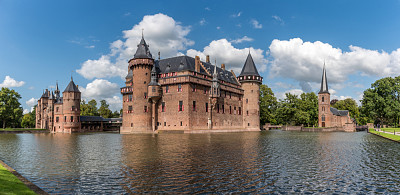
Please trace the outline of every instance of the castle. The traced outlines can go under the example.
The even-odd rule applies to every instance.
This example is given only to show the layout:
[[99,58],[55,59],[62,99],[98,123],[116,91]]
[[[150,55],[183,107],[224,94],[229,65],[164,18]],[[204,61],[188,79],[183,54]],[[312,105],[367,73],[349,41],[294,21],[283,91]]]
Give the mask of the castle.
[[241,72],[238,77],[231,71],[226,70],[224,63],[219,67],[211,64],[208,55],[205,62],[200,60],[198,56],[194,58],[185,56],[154,60],[143,36],[133,57],[128,63],[128,72],[126,79],[125,86],[120,89],[123,97],[123,119],[120,133],[148,132],[176,130],[186,132],[253,131],[260,131],[259,97],[262,78],[259,74],[250,53],[248,55]]
[[354,121],[350,118],[348,110],[338,110],[335,108],[331,107],[330,98],[330,94],[328,88],[328,84],[326,74],[325,64],[324,64],[321,84],[321,88],[318,94],[318,127],[326,127],[335,128],[340,131],[355,131],[355,125]]

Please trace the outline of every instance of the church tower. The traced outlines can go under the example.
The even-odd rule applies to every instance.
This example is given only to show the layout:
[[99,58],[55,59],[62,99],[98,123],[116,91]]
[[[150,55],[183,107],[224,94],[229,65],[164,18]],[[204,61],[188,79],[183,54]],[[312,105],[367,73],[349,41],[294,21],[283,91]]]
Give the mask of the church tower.
[[[132,84],[130,88],[128,86],[126,87],[129,92],[130,89],[132,93],[126,94],[126,95],[121,91],[121,93],[128,98],[124,98],[123,106],[124,112],[123,120],[123,124],[121,128],[121,133],[127,133],[152,131],[152,105],[148,98],[148,86],[151,81],[151,71],[154,65],[154,60],[146,43],[142,33],[142,38],[138,46],[135,54],[133,59],[129,60],[129,73],[133,75],[129,79],[130,75],[128,74],[127,81],[132,79]],[[126,90],[123,88],[120,90]]]
[[243,91],[244,89],[243,102],[243,128],[250,130],[260,130],[260,115],[259,108],[260,110],[259,100],[260,90],[260,86],[262,82],[262,78],[259,74],[255,65],[252,57],[250,53],[249,53],[243,68],[238,78],[238,79],[241,84]]
[[318,94],[318,112],[319,122],[318,126],[321,127],[330,127],[331,125],[330,126],[331,123],[329,115],[330,111],[330,94],[328,90],[328,85],[327,81],[325,64],[324,62],[322,77],[321,84],[321,88]]
[[78,88],[73,81],[72,76],[70,82],[66,88],[63,93],[63,107],[62,105],[64,118],[62,119],[63,123],[64,131],[66,133],[78,132],[81,130],[80,113],[80,107],[81,93]]

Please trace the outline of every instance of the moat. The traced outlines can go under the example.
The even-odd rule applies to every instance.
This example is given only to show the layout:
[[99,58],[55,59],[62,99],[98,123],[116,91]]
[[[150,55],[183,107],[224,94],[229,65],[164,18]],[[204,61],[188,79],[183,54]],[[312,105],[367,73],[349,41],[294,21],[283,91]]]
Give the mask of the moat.
[[124,135],[109,133],[64,134],[0,134],[0,158],[31,181],[49,193],[75,194],[98,193],[112,194],[147,193],[163,192],[168,193],[236,192],[277,193],[359,193],[374,192],[391,193],[400,191],[400,168],[398,164],[400,157],[400,144],[364,132],[348,133],[337,132],[332,133],[289,132],[275,130],[266,132],[253,132],[210,134],[148,134]]

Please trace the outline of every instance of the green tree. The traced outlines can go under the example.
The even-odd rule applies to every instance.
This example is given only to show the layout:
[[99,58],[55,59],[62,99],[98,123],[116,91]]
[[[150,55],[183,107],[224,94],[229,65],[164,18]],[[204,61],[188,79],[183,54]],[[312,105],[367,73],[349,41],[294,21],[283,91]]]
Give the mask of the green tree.
[[304,116],[300,115],[298,117],[304,118],[308,119],[306,120],[302,119],[297,123],[309,126],[317,126],[318,122],[318,96],[313,92],[309,93],[302,93],[300,96],[299,105],[298,107],[300,111],[299,113],[303,113]]
[[110,111],[109,106],[105,100],[101,100],[100,103],[101,103],[100,107],[98,111],[101,117],[102,116],[104,118],[108,118],[112,117],[112,113],[113,114],[111,110]]
[[350,98],[346,98],[345,100],[340,100],[335,103],[335,104],[331,106],[340,110],[348,110],[351,117],[359,121],[360,114],[359,109],[357,103],[354,99]]
[[20,125],[21,124],[22,116],[23,111],[20,102],[19,104],[19,99],[21,98],[20,94],[14,90],[11,90],[8,88],[3,87],[0,91],[0,120],[2,121],[3,125],[3,130],[7,125],[11,127],[16,127]]
[[28,113],[24,115],[22,119],[21,126],[25,128],[34,128],[35,126],[35,121],[34,117],[32,113]]
[[80,109],[81,111],[81,115],[84,116],[100,116],[98,112],[97,105],[97,104],[96,100],[92,99],[86,104],[84,100],[81,101]]
[[277,100],[272,91],[268,86],[263,84],[263,85],[260,86],[260,119],[261,125],[268,123],[276,124],[276,120],[274,114],[277,104]]
[[120,116],[120,112],[116,110],[116,111],[113,112],[112,117],[113,118],[119,118]]

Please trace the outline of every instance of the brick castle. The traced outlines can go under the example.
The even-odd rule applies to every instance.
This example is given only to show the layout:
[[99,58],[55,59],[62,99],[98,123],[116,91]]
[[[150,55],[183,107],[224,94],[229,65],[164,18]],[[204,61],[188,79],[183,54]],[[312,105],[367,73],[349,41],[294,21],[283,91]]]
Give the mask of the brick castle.
[[250,53],[248,55],[241,72],[238,78],[233,71],[227,71],[224,63],[219,67],[210,63],[209,56],[206,57],[206,61],[201,61],[198,56],[194,57],[182,56],[155,60],[152,55],[143,37],[134,56],[129,62],[125,85],[121,90],[123,98],[123,120],[120,132],[125,133],[148,132],[176,130],[185,132],[234,131],[260,131],[259,103],[260,85],[263,79],[259,74]]
[[328,88],[328,84],[326,74],[325,64],[324,64],[321,84],[321,88],[318,94],[318,113],[319,111],[318,120],[318,126],[320,127],[335,128],[342,131],[355,131],[355,122],[350,118],[348,110],[338,110],[335,108],[331,107],[330,98],[330,94]]

